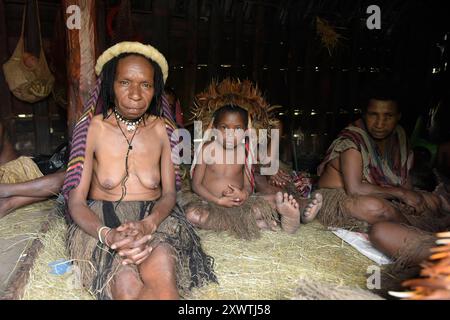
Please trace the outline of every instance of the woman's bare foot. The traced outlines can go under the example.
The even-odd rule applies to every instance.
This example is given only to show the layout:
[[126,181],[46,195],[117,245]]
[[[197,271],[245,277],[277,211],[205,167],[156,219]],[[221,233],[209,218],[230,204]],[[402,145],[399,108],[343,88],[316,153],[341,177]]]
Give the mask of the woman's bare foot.
[[322,206],[323,201],[323,197],[320,193],[316,193],[313,198],[304,209],[301,215],[301,222],[306,224],[314,220],[320,210]]
[[300,225],[300,215],[299,206],[297,202],[292,195],[285,193],[278,192],[276,195],[276,207],[277,211],[281,216],[281,225],[282,229],[288,233],[295,233],[298,229]]

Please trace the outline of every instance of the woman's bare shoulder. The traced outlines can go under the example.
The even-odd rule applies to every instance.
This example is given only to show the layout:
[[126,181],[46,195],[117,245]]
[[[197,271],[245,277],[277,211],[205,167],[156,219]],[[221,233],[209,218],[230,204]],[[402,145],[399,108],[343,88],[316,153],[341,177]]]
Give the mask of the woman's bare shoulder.
[[96,130],[100,130],[105,128],[109,125],[107,124],[111,125],[108,120],[107,118],[106,120],[102,114],[99,114],[95,116],[92,119],[90,127],[91,129],[91,127]]
[[88,137],[88,139],[96,140],[103,134],[107,124],[102,114],[100,114],[93,117],[89,126]]
[[163,118],[151,116],[148,120],[151,124],[151,127],[155,129],[158,133],[159,134],[167,134],[166,128],[166,124]]
[[102,114],[97,114],[99,115],[95,115],[92,119],[91,124],[94,125],[98,126],[103,125],[104,121],[104,118]]

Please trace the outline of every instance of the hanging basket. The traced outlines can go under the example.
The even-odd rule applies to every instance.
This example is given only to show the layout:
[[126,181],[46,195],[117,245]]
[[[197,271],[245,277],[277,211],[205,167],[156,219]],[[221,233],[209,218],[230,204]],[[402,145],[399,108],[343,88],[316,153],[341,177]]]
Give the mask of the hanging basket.
[[26,4],[23,15],[22,29],[20,38],[12,56],[3,66],[3,70],[8,87],[15,97],[23,101],[34,103],[46,98],[52,91],[54,83],[54,78],[50,71],[46,60],[42,41],[38,7],[36,2],[39,29],[40,47],[40,53],[39,58],[33,58],[29,53],[25,52],[24,39],[24,31],[27,8]]

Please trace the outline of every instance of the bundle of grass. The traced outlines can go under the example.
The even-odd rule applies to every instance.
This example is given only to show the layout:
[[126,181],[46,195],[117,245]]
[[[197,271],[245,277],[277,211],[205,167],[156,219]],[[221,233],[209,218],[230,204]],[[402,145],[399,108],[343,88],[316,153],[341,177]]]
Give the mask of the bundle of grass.
[[70,261],[66,248],[65,242],[67,231],[67,226],[63,218],[57,218],[51,225],[48,232],[39,235],[39,238],[43,245],[43,247],[34,263],[33,267],[30,272],[29,281],[25,287],[22,299],[27,300],[91,300],[95,298],[86,290],[82,287],[78,277],[76,269],[72,268],[72,270],[62,275],[52,274],[49,264],[59,260]]
[[37,203],[16,210],[0,220],[0,240],[7,240],[22,236],[29,236],[33,238],[36,237],[42,223],[48,220],[50,212],[55,206],[55,201],[49,200]]
[[323,47],[327,49],[330,56],[332,55],[332,53],[341,42],[341,40],[344,37],[338,33],[330,24],[327,20],[317,17],[316,18],[316,30],[317,34],[320,38],[321,43]]

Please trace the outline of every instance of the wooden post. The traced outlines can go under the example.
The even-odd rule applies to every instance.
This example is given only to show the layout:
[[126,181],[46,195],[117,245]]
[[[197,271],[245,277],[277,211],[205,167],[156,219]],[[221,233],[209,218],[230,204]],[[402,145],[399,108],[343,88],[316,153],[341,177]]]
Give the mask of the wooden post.
[[153,28],[154,32],[152,37],[154,46],[164,55],[168,58],[169,48],[169,20],[170,18],[169,1],[165,0],[153,0],[153,17],[154,21],[153,24]]
[[191,106],[195,95],[196,85],[197,63],[198,34],[198,15],[199,5],[198,0],[190,0],[189,3],[187,17],[187,35],[186,39],[187,43],[186,59],[184,69],[184,84],[185,82],[184,91],[184,102],[183,107],[185,116],[185,120],[191,116],[187,111],[191,109]]
[[208,60],[208,73],[209,77],[208,82],[212,80],[213,78],[217,78],[219,74],[220,54],[220,46],[222,39],[222,34],[221,30],[222,22],[222,15],[220,9],[220,1],[213,1],[211,4],[210,28],[209,33],[209,42],[210,46]]
[[[35,153],[40,154],[48,154],[52,153],[51,146],[50,125],[48,101],[45,99],[33,104],[33,113],[35,137]],[[43,38],[42,27],[39,31],[38,17],[39,11],[35,0],[28,0],[27,13],[26,43],[26,50],[39,58],[41,48],[39,36]]]
[[71,29],[67,28],[68,53],[67,62],[68,84],[68,105],[67,109],[68,115],[68,131],[69,137],[71,137],[73,128],[79,116],[81,115],[84,103],[89,99],[89,92],[94,87],[96,78],[94,70],[97,56],[96,43],[97,36],[96,33],[96,7],[94,1],[84,0],[63,0],[63,8],[66,22],[69,16],[66,12],[68,7],[72,5],[78,6],[81,14],[81,29]]

